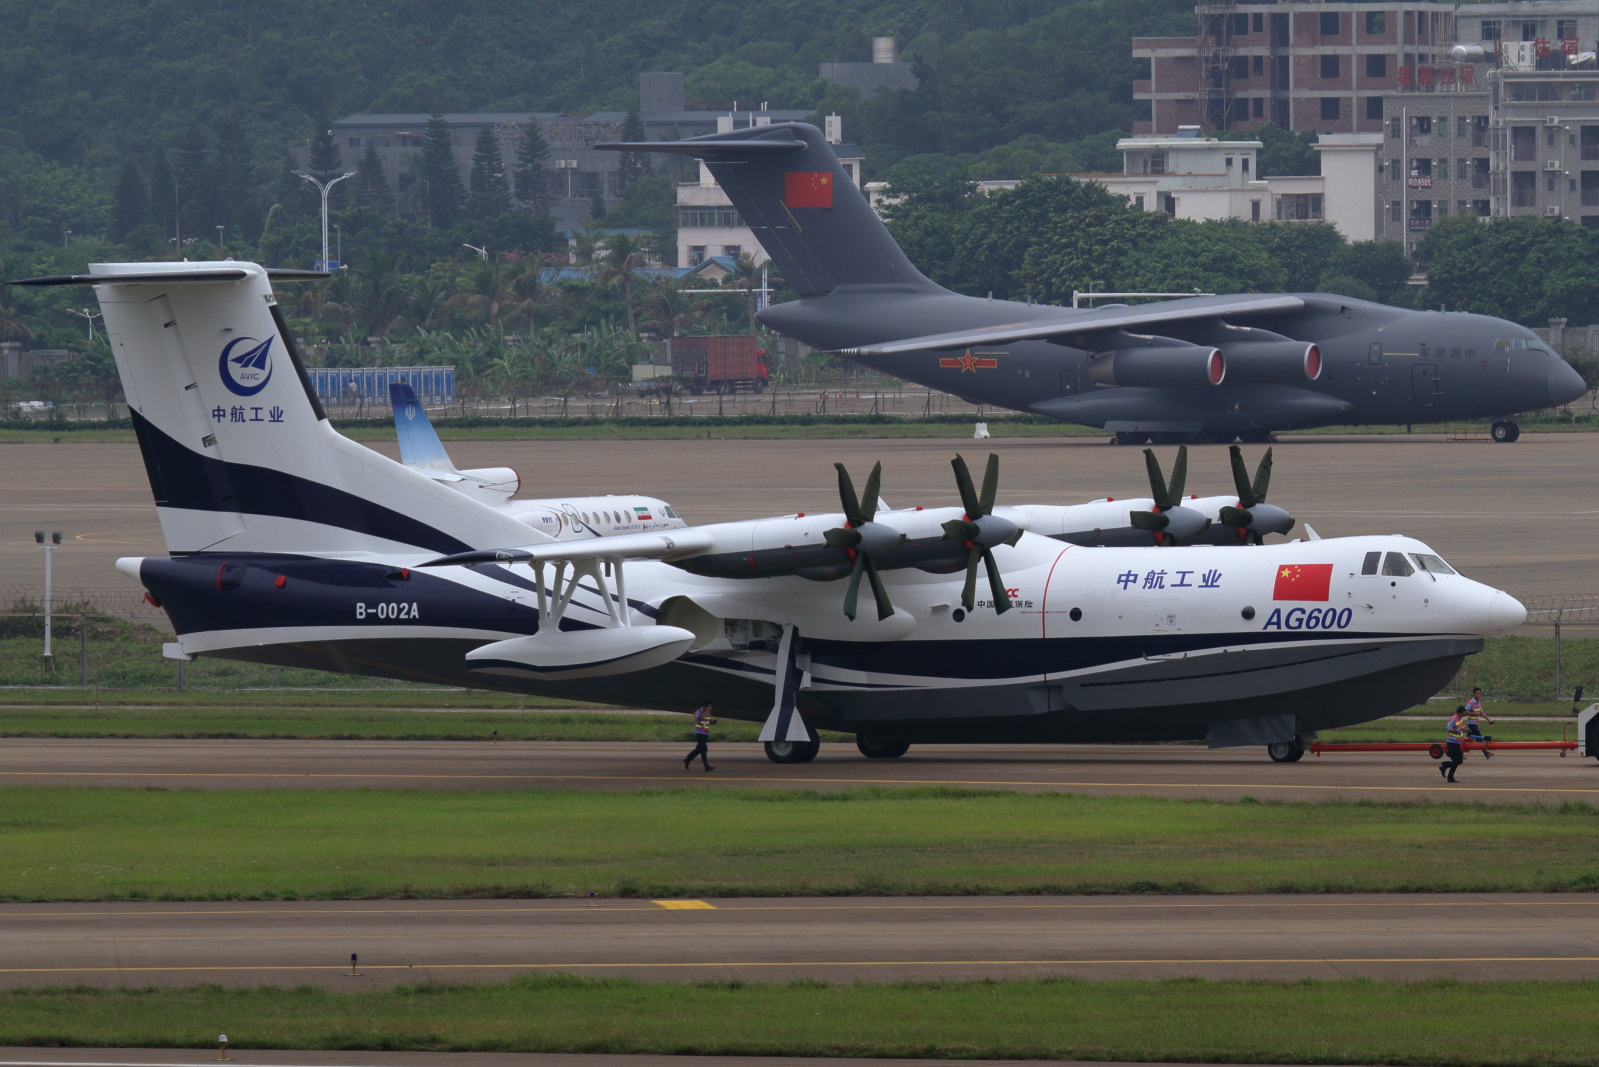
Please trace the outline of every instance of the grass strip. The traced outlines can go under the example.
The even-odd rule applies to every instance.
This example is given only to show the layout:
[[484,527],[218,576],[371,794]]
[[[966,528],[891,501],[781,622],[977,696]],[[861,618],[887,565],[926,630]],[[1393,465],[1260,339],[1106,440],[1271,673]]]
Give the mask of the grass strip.
[[1066,979],[868,984],[711,982],[682,984],[550,975],[490,984],[404,987],[382,992],[329,992],[317,989],[40,990],[0,992],[0,1042],[10,1046],[103,1046],[204,1049],[224,1030],[233,1049],[393,1050],[637,1054],[1031,1059],[1306,1064],[1406,1064],[1460,1067],[1574,1067],[1596,1063],[1599,1017],[1592,1009],[1599,982],[1305,980],[1296,982]]
[[[1577,802],[1551,807],[1457,803],[1227,802],[912,786],[828,792],[692,788],[620,792],[336,790],[193,791],[9,787],[0,791],[0,899],[18,901],[141,899],[333,899],[566,896],[723,896],[1194,892],[1214,893],[1569,890],[1599,888],[1598,807]],[[1415,770],[1420,781],[1437,780],[1432,762],[1421,760]],[[663,759],[659,774],[682,775],[673,753]]]
[[[1360,743],[1423,742],[1444,742],[1446,718],[1440,716],[1437,721],[1406,719],[1384,719],[1356,726],[1320,732],[1319,739],[1326,742]],[[1568,716],[1564,722],[1522,721],[1512,718],[1499,719],[1494,725],[1482,724],[1485,733],[1500,742],[1519,741],[1561,741],[1563,724],[1567,738],[1576,740],[1575,720]]]

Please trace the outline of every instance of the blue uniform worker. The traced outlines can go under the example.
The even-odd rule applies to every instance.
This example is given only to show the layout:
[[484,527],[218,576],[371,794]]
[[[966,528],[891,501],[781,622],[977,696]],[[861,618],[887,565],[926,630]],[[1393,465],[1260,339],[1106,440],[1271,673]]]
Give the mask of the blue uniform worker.
[[708,763],[708,742],[710,734],[710,728],[716,721],[712,716],[712,703],[708,700],[704,700],[695,712],[693,732],[696,746],[684,759],[683,763],[686,771],[696,756],[701,758],[705,773],[715,769]]
[[1484,745],[1484,755],[1486,759],[1492,759],[1493,752],[1486,747],[1492,737],[1484,737],[1480,729],[1479,718],[1486,720],[1490,725],[1495,722],[1483,710],[1481,698],[1482,692],[1480,688],[1473,688],[1472,696],[1465,706],[1469,737],[1479,743]]

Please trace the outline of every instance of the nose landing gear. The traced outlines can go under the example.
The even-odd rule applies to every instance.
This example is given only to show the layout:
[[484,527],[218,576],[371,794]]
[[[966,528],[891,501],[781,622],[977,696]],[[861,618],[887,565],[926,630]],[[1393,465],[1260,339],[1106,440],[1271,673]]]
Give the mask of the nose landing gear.
[[1490,433],[1494,443],[1512,443],[1519,438],[1519,427],[1515,422],[1507,420],[1501,420],[1493,423]]

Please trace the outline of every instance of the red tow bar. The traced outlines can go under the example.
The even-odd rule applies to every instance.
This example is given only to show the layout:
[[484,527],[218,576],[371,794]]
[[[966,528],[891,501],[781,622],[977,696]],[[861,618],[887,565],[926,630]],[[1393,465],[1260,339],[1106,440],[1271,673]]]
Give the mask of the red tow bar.
[[[1311,743],[1308,750],[1318,756],[1324,753],[1389,751],[1426,751],[1433,759],[1441,759],[1445,753],[1445,746],[1440,743],[1326,743],[1317,741]],[[1563,757],[1566,751],[1576,751],[1579,742],[1573,740],[1551,741],[1494,742],[1484,743],[1469,741],[1462,744],[1462,750],[1466,752],[1482,750],[1497,752],[1509,750],[1560,750]]]

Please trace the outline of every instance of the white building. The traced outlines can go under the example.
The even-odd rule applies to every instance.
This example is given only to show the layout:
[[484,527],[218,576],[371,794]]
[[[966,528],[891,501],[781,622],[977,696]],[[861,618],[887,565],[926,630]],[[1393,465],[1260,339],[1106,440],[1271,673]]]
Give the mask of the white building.
[[[698,182],[679,184],[677,191],[678,222],[677,239],[677,266],[693,267],[713,257],[724,256],[735,258],[747,253],[759,264],[769,258],[725,193],[714,180],[705,164],[700,162]],[[826,118],[826,134],[844,168],[856,185],[860,188],[863,154],[857,146],[841,142],[841,123],[837,115]],[[719,133],[734,129],[735,116],[724,116],[719,122]],[[758,114],[749,114],[747,125],[766,125]]]

